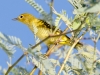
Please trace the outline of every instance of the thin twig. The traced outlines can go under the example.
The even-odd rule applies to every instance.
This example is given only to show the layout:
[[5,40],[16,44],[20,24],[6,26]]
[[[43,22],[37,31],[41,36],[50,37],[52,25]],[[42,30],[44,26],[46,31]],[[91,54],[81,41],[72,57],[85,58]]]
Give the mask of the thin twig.
[[56,45],[57,44],[54,45],[47,51],[46,56],[49,56],[51,53],[53,49],[54,51],[54,48]]
[[32,70],[29,75],[33,75],[33,74],[37,68],[36,65]]
[[97,37],[96,42],[100,39],[100,32]]
[[95,56],[97,51],[96,49],[96,45],[97,43],[95,39],[94,42],[94,51],[93,58],[93,62],[91,70],[92,72],[94,68],[93,69],[94,65],[94,61],[96,60]]
[[38,75],[42,75],[42,71],[40,70]]
[[26,55],[24,53],[12,66],[10,66],[5,74],[5,75],[9,75],[8,74],[15,65]]
[[54,0],[51,0],[50,5],[50,13],[52,17],[53,11],[52,13],[52,8],[54,4]]
[[[94,57],[93,61],[97,60],[96,59],[95,56],[97,51],[98,52],[98,50],[96,50],[96,48],[97,42],[100,36],[100,32],[97,37],[98,38],[95,37],[93,41],[94,43],[94,52],[93,57]],[[94,63],[94,61],[92,65],[91,71],[93,71]],[[98,54],[99,54],[100,53],[98,53]]]
[[60,75],[61,72],[64,67],[64,66],[68,60],[69,57],[73,49],[77,43],[81,40],[84,35],[88,30],[87,28],[86,31],[76,40],[69,50],[67,55],[66,56],[64,61],[57,75]]
[[36,46],[32,46],[31,48],[33,49],[37,47],[39,45],[45,41],[49,38],[49,36],[47,37],[38,43],[34,45]]

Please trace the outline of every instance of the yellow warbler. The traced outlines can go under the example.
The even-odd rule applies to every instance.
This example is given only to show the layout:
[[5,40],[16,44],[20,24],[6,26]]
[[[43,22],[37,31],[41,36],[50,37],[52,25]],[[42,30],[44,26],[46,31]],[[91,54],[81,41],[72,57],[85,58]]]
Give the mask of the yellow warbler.
[[[54,31],[55,30],[55,26],[51,27],[50,24],[49,24],[43,20],[39,19],[28,13],[24,13],[20,15],[16,18],[14,19],[17,20],[27,25],[34,34],[34,28],[35,26],[37,28],[37,32],[35,34],[40,40],[42,40],[49,36],[52,32],[53,30]],[[64,45],[72,46],[70,45],[72,45],[71,40],[68,36],[64,35],[61,35],[61,37],[59,44]],[[55,43],[55,42],[60,36],[56,36],[58,37],[51,37],[45,41],[43,42],[48,46],[49,46]],[[62,31],[59,29],[54,33],[54,35],[58,35],[61,34]],[[76,43],[78,44],[74,47],[76,48],[80,46],[82,46],[82,44],[80,43]],[[51,28],[52,30],[51,32]]]

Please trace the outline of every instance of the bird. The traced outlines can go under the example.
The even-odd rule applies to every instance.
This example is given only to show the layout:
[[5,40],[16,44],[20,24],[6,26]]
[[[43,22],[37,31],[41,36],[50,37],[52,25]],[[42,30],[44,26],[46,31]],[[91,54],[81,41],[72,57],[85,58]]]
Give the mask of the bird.
[[[52,34],[53,30],[54,31],[56,27],[53,25],[51,25],[45,21],[41,19],[36,18],[36,17],[29,13],[25,13],[21,14],[16,18],[13,19],[23,23],[28,26],[29,29],[41,40],[45,39],[47,37],[51,34]],[[72,40],[66,35],[61,35],[61,38],[58,44],[63,45],[73,46],[72,45]],[[48,46],[46,47],[51,47],[49,46],[55,44],[55,42],[58,38],[59,39],[60,36],[55,36],[57,37],[51,37],[45,41],[43,42]],[[55,32],[54,34],[53,32],[53,35],[59,35],[63,32],[59,29],[58,28]],[[83,45],[82,43],[78,42],[75,47],[75,48],[80,47],[84,46]],[[35,30],[34,27],[37,28],[37,32],[35,34]]]

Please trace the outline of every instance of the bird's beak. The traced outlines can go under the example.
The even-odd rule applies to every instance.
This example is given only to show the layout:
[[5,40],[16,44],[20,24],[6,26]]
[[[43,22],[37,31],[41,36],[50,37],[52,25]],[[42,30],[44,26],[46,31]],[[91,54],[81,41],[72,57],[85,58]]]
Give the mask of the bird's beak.
[[15,21],[19,19],[17,18],[13,18],[15,19],[11,19]]

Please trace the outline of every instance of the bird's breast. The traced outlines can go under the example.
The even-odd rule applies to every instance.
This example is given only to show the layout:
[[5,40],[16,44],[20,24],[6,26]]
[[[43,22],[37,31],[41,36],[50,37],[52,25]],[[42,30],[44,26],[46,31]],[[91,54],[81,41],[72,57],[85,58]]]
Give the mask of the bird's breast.
[[38,38],[42,40],[49,36],[50,32],[47,28],[40,27],[36,28],[38,29],[36,35]]

